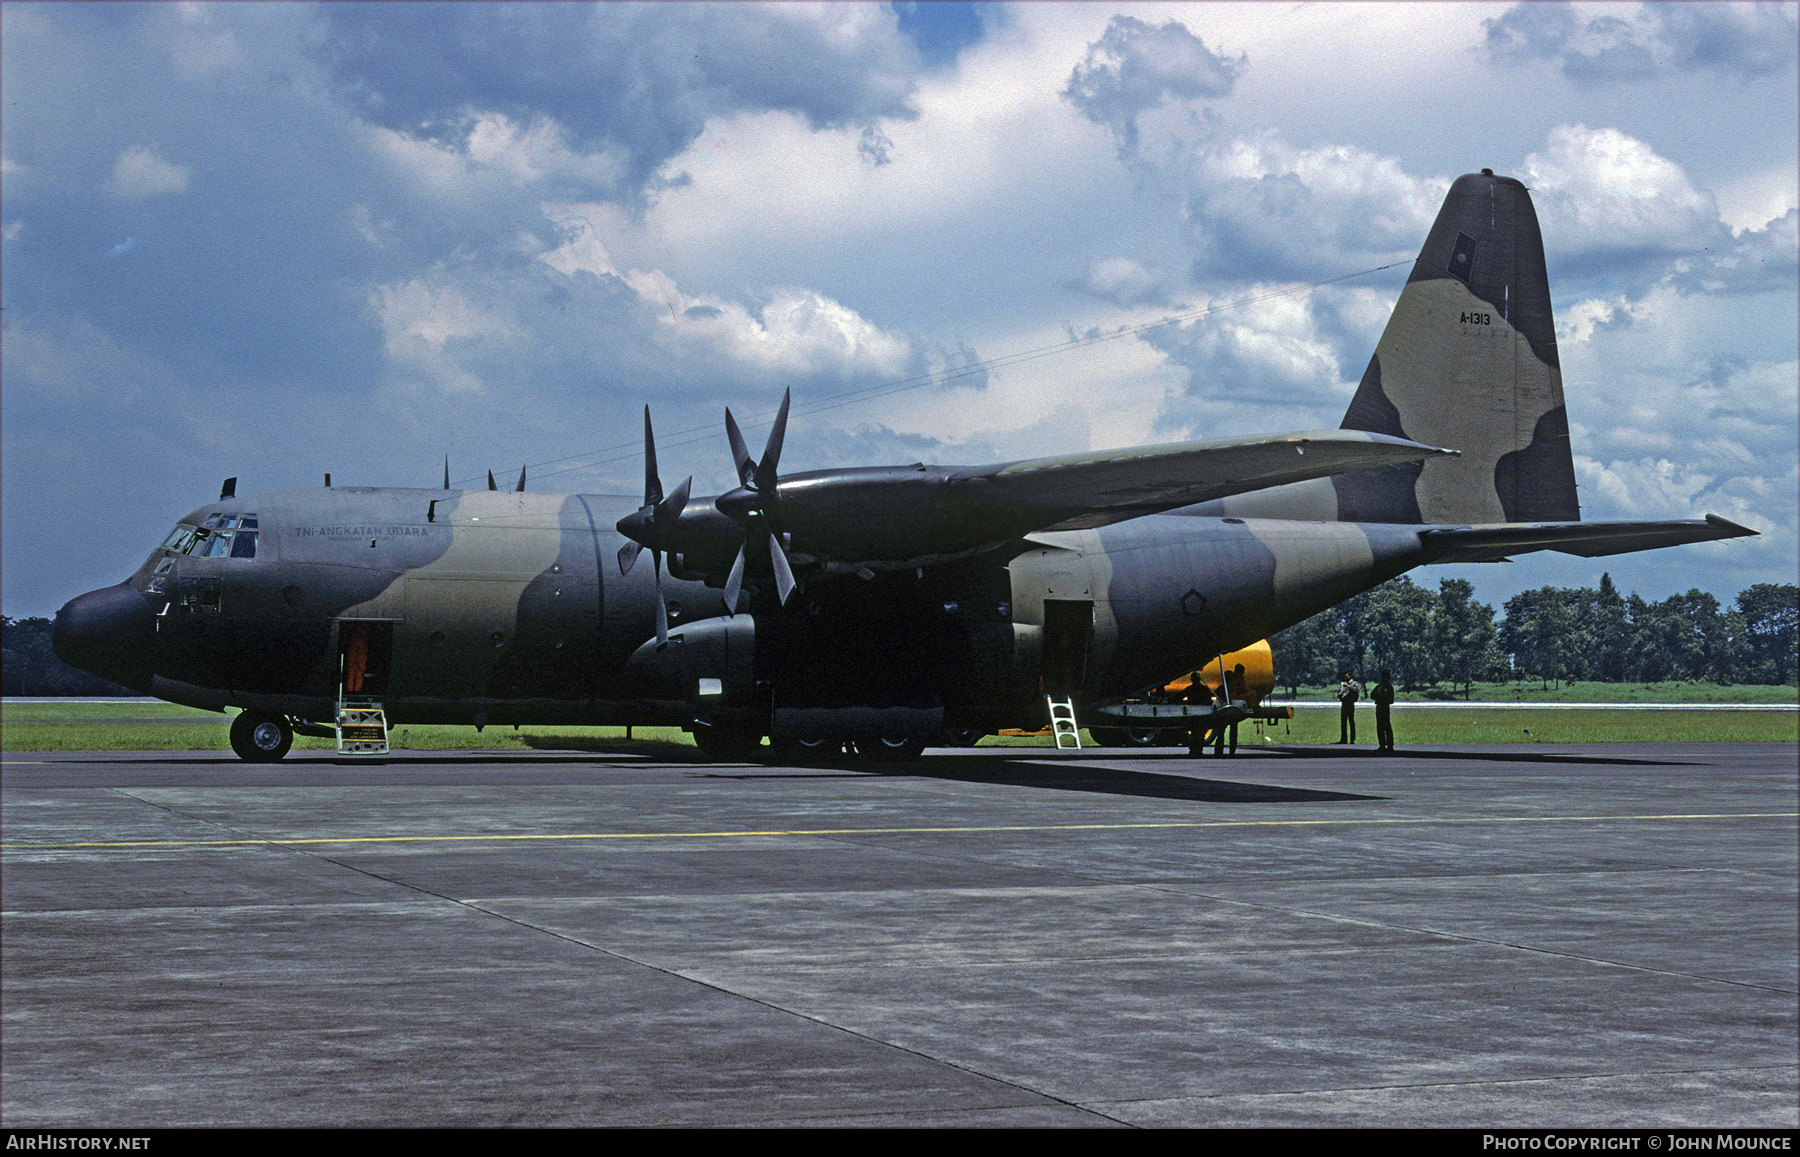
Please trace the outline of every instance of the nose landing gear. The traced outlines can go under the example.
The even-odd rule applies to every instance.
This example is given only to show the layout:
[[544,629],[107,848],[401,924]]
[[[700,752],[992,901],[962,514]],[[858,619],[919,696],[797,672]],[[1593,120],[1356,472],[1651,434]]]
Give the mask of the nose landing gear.
[[291,724],[283,717],[259,711],[243,711],[233,721],[230,728],[230,743],[235,753],[242,759],[249,762],[273,762],[281,760],[291,748],[294,734]]

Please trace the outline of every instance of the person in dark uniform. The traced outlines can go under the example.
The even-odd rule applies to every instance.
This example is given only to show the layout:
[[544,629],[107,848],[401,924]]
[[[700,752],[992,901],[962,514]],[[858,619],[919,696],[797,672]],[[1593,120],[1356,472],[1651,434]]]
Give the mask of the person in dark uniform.
[[1340,735],[1339,744],[1354,743],[1356,739],[1355,705],[1360,697],[1361,687],[1351,676],[1349,670],[1341,672],[1341,683],[1338,695],[1340,703]]
[[[1229,708],[1235,700],[1246,700],[1245,667],[1239,663],[1232,671],[1222,677],[1217,703],[1220,708]],[[1235,755],[1238,743],[1238,724],[1234,722],[1215,728],[1215,755],[1222,755],[1228,738],[1230,754]]]
[[1395,695],[1388,670],[1382,669],[1380,673],[1380,682],[1372,689],[1372,699],[1375,705],[1378,746],[1378,750],[1394,750],[1394,741],[1390,715],[1390,711]]
[[[1190,704],[1210,704],[1214,702],[1212,690],[1203,680],[1199,671],[1193,671],[1190,676],[1190,685],[1181,697],[1182,702]],[[1211,727],[1197,726],[1188,730],[1189,750],[1191,756],[1198,756],[1206,754],[1206,747],[1211,735]]]

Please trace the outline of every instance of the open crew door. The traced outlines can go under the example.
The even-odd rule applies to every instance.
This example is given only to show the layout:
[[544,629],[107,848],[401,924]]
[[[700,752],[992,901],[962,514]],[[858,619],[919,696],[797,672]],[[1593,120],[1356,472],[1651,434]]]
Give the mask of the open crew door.
[[394,625],[391,621],[341,620],[338,625],[339,692],[336,708],[337,747],[340,754],[367,755],[385,755],[389,753],[387,728],[382,700],[388,688],[393,648]]
[[1058,699],[1071,698],[1084,681],[1093,628],[1094,606],[1092,600],[1065,600],[1047,599],[1044,603],[1044,617],[1040,671],[1043,692]]

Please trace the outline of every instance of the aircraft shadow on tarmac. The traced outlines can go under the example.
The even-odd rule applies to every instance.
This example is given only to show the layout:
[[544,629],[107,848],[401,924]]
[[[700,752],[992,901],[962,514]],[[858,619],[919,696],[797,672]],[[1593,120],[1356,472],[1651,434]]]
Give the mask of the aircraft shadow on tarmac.
[[[1253,802],[1359,800],[1384,798],[1350,793],[1204,779],[1168,773],[1079,765],[1059,767],[1043,762],[1058,757],[1042,748],[989,748],[977,753],[938,754],[905,763],[882,763],[844,757],[811,761],[795,772],[736,770],[707,773],[706,778],[746,779],[843,777],[877,775],[902,776],[1127,796],[1210,802]],[[527,736],[526,745],[542,750],[573,749],[602,754],[647,756],[659,762],[719,766],[690,747],[677,745],[625,744],[615,741]]]
[[977,755],[935,756],[903,765],[862,765],[864,769],[884,774],[1042,789],[1188,801],[1245,803],[1368,800],[1387,798],[1354,793],[1212,779],[1153,771],[1077,765],[1055,766],[1046,762],[1042,754],[994,758]]
[[1310,746],[1270,746],[1258,750],[1289,757],[1318,758],[1408,759],[1438,761],[1478,761],[1528,763],[1655,766],[1694,766],[1694,760],[1651,759],[1610,755],[1584,755],[1542,751],[1488,750],[1470,750],[1411,748],[1382,751],[1373,748],[1350,746],[1338,752],[1335,744]]

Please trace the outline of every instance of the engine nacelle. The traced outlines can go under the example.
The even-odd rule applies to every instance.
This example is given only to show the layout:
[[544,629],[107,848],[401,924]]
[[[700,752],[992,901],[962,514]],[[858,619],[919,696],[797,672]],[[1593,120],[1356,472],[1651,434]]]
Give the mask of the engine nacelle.
[[747,708],[755,704],[755,624],[749,614],[730,617],[706,619],[672,630],[663,645],[651,638],[633,652],[626,667],[643,698],[685,700],[693,704],[696,718],[707,718],[727,709]]

